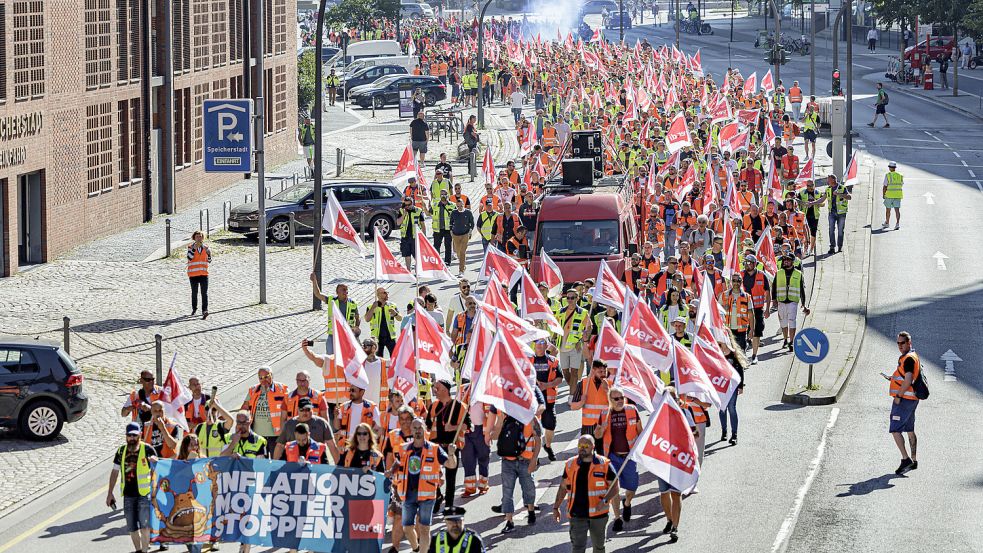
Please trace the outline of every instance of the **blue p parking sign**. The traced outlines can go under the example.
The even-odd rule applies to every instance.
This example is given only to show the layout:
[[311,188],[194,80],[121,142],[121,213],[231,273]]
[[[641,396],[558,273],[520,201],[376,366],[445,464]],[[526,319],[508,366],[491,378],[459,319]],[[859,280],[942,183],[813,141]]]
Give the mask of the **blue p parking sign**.
[[205,100],[203,104],[203,132],[204,166],[206,172],[250,172],[252,168],[253,139],[252,128],[253,103],[251,99],[219,99],[215,100]]

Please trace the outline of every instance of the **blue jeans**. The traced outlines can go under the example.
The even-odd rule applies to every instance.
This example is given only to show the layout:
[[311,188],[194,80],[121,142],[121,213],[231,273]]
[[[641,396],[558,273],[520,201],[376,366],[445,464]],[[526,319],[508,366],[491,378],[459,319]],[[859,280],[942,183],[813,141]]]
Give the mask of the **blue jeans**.
[[829,237],[830,249],[836,244],[837,249],[842,249],[844,234],[846,215],[845,213],[837,215],[831,212],[828,216],[829,230]]
[[431,499],[423,501],[418,501],[416,490],[407,490],[407,496],[403,502],[402,511],[402,524],[404,527],[416,525],[417,519],[417,515],[419,515],[419,524],[423,526],[430,526],[432,523],[432,519],[435,502],[435,500]]
[[511,110],[514,117],[514,120],[517,124],[521,118],[522,114],[522,108],[512,108]]
[[529,460],[522,458],[515,460],[502,459],[501,463],[502,483],[503,489],[502,510],[503,514],[511,514],[515,512],[514,499],[515,482],[518,478],[521,489],[523,502],[526,506],[535,504],[535,483],[532,476],[528,470]]
[[726,432],[727,429],[728,413],[730,414],[731,424],[731,435],[736,436],[738,432],[738,426],[739,422],[736,405],[738,396],[737,392],[735,391],[726,407],[719,411],[719,416],[722,432]]
[[149,497],[139,496],[137,497],[123,497],[123,509],[128,532],[136,532],[142,529],[150,529],[150,501]]

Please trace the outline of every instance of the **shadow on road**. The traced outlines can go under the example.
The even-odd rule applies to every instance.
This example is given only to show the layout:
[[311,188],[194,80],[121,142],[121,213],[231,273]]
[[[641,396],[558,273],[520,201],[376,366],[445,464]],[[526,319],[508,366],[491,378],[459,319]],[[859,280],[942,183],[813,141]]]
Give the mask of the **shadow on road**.
[[[903,476],[897,475],[892,472],[866,480],[848,485],[848,489],[836,495],[836,497],[847,497],[867,495],[875,491],[889,489],[894,487],[892,480],[898,478],[906,478]],[[843,486],[847,484],[841,484],[838,486]]]
[[62,525],[55,525],[47,527],[44,534],[39,537],[43,539],[63,536],[69,534],[82,534],[100,529],[104,529],[101,535],[91,540],[95,542],[106,541],[116,537],[128,535],[125,526],[123,512],[119,511],[105,512],[90,518]]

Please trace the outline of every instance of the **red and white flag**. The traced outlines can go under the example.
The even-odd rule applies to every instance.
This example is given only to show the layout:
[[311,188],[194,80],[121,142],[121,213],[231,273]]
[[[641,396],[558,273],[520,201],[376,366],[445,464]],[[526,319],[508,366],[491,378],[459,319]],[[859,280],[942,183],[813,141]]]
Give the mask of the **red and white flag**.
[[365,390],[369,387],[369,379],[364,367],[364,363],[367,357],[347,321],[337,302],[331,301],[332,314],[334,359],[335,364],[342,367],[347,382]]
[[516,260],[499,249],[495,247],[487,247],[484,258],[478,273],[479,280],[489,280],[493,273],[502,282],[508,283],[510,290],[521,277],[522,267]]
[[415,275],[419,280],[427,279],[450,280],[457,280],[449,271],[437,251],[420,230],[417,230],[416,239],[416,252]]
[[758,260],[763,264],[763,272],[768,276],[769,280],[773,280],[778,271],[776,255],[772,238],[771,228],[769,225],[762,233],[755,247]]
[[502,282],[498,279],[497,274],[493,274],[490,278],[483,295],[482,302],[492,307],[514,313],[515,308],[503,287]]
[[770,68],[762,79],[760,85],[760,89],[767,94],[771,94],[775,90],[775,86],[773,78],[771,69]]
[[540,282],[545,282],[548,287],[548,296],[552,297],[557,296],[561,293],[562,289],[563,281],[562,273],[557,265],[549,256],[544,249],[541,249],[539,259],[540,263],[538,264],[539,270],[538,277]]
[[676,401],[667,393],[663,392],[655,398],[652,413],[646,426],[629,454],[629,458],[677,490],[686,493],[696,487],[701,472],[697,446],[686,417]]
[[[707,284],[701,287],[699,305],[696,318],[696,325],[706,324],[712,331],[717,340],[724,342],[728,340],[729,330],[726,324],[725,314],[716,297],[714,291],[714,287],[707,277],[703,275],[703,280]],[[701,270],[694,271],[694,282],[696,279],[696,275],[705,273]]]
[[736,370],[726,358],[715,337],[705,323],[701,324],[693,343],[693,355],[699,362],[707,374],[719,397],[721,408],[726,407],[740,384],[741,380],[740,376]]
[[415,339],[411,325],[406,325],[400,332],[394,347],[392,359],[388,366],[388,370],[391,374],[387,375],[389,390],[398,390],[403,393],[405,404],[411,401],[417,397],[417,375],[415,355]]
[[[724,253],[725,261],[725,265],[722,273],[725,279],[729,279],[734,274],[739,274],[741,271],[741,262],[740,257],[741,253],[738,246],[738,238],[732,230],[729,234],[725,232],[725,248]],[[731,225],[731,220],[729,215],[725,215],[724,225],[726,231],[726,225]]]
[[529,368],[520,367],[520,362],[528,364],[529,360],[520,349],[510,346],[506,335],[499,333],[494,336],[471,395],[472,402],[481,402],[495,407],[523,424],[527,424],[535,415],[538,407],[533,388],[527,373]]
[[602,260],[599,264],[598,272],[594,289],[593,300],[596,304],[613,307],[618,310],[624,310],[625,294],[628,287],[616,277],[607,262]]
[[673,380],[678,394],[687,396],[704,403],[710,403],[721,409],[719,396],[709,377],[703,367],[691,351],[674,339],[673,350],[674,361],[672,367]]
[[452,380],[453,376],[449,370],[450,364],[450,354],[453,344],[447,335],[443,332],[438,324],[422,306],[417,302],[414,307],[414,320],[416,329],[418,365],[416,369],[420,372],[432,374],[438,379]]
[[537,133],[535,125],[530,124],[524,132],[520,147],[520,155],[523,156],[527,155],[532,152],[534,148],[538,143]]
[[407,145],[399,161],[391,183],[397,186],[408,181],[409,177],[416,177],[418,170],[417,160],[410,145]]
[[681,180],[679,189],[676,192],[676,199],[681,203],[686,200],[687,196],[692,190],[696,183],[695,163],[690,163]]
[[722,121],[727,121],[734,118],[733,111],[730,103],[725,100],[722,100],[713,107],[711,111],[711,124],[715,124]]
[[737,119],[743,126],[748,127],[753,127],[756,123],[758,119],[759,113],[757,110],[750,109],[752,110],[737,110]]
[[672,339],[646,302],[639,302],[633,311],[624,331],[625,345],[626,349],[630,349],[655,370],[660,371],[667,370],[672,362]]
[[719,198],[717,191],[717,186],[713,179],[712,171],[708,170],[705,174],[704,188],[702,198],[703,202],[702,213],[704,215],[709,215],[715,209],[714,206],[717,202]]
[[626,396],[639,406],[650,412],[653,412],[653,399],[663,391],[664,385],[662,381],[650,367],[633,351],[626,349],[615,376],[614,385],[621,387]]
[[333,192],[327,193],[327,202],[322,223],[322,228],[333,238],[337,241],[353,248],[360,256],[365,257],[365,247],[358,232],[356,232]]
[[185,431],[190,430],[186,417],[185,405],[193,399],[192,391],[185,387],[175,366],[176,356],[176,351],[173,356],[167,376],[162,384],[162,388],[160,398],[164,405],[164,412],[166,417],[175,423]]
[[482,168],[485,179],[485,184],[495,185],[496,172],[493,159],[490,148],[487,148],[483,159]]
[[381,234],[376,233],[375,236],[375,244],[376,248],[375,259],[375,269],[374,274],[375,280],[380,281],[412,283],[416,282],[416,278],[402,263],[398,262],[393,254],[383,239]]
[[671,122],[667,136],[667,147],[669,152],[673,153],[682,149],[693,145],[689,132],[686,120],[683,112],[679,112]]
[[544,339],[550,337],[550,331],[543,329],[537,327],[519,317],[513,310],[500,309],[492,306],[484,302],[478,302],[479,307],[488,319],[490,324],[497,327],[496,332],[501,331],[508,332],[518,340],[523,343],[528,343],[540,339]]
[[743,87],[743,93],[745,97],[751,96],[755,94],[757,90],[757,81],[756,72],[753,72],[745,81]]
[[848,187],[859,184],[858,170],[859,166],[858,157],[858,152],[855,152],[850,161],[844,176],[843,177],[843,185]]
[[776,203],[776,205],[781,205],[782,203],[783,190],[780,175],[780,169],[772,163],[768,162],[770,168],[767,175],[768,185],[768,196],[770,200]]
[[807,184],[807,181],[814,180],[814,167],[813,158],[809,158],[805,163],[800,170],[795,180],[795,190],[800,190],[806,188]]
[[766,118],[764,128],[764,143],[768,145],[773,145],[774,139],[778,137],[770,118]]
[[598,333],[598,337],[594,352],[594,360],[604,360],[609,368],[616,369],[621,366],[622,359],[625,349],[625,343],[624,339],[617,331],[606,317]]
[[480,309],[472,323],[473,329],[467,346],[465,358],[461,365],[461,377],[472,382],[476,380],[495,335],[494,323],[489,324],[489,318],[484,309]]
[[737,120],[722,126],[718,132],[717,138],[721,151],[732,151],[731,140],[739,134],[740,128],[740,124]]
[[526,320],[541,320],[545,321],[548,328],[554,333],[562,335],[563,330],[546,300],[539,291],[537,286],[528,273],[523,270],[521,273],[521,290],[522,301],[520,305],[521,311],[521,317]]

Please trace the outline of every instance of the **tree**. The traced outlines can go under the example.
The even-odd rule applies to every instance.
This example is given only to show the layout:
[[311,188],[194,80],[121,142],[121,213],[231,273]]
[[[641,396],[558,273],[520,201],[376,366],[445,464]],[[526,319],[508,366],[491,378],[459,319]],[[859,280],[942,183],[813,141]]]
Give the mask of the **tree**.
[[399,18],[400,4],[400,0],[372,0],[371,4],[374,12],[377,17],[394,21]]
[[302,109],[311,110],[316,95],[315,77],[317,53],[313,48],[304,52],[298,62],[298,106]]
[[330,28],[365,28],[374,15],[373,0],[342,0],[341,2],[327,11],[325,15],[325,23]]
[[974,0],[969,6],[961,22],[961,26],[972,36],[978,40],[983,37],[983,0]]

